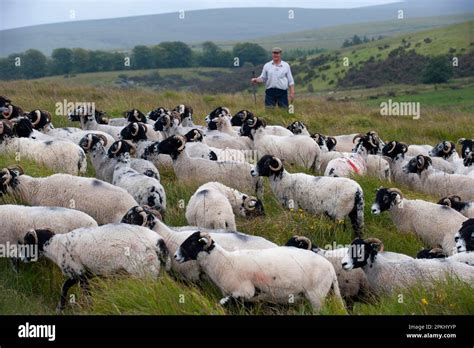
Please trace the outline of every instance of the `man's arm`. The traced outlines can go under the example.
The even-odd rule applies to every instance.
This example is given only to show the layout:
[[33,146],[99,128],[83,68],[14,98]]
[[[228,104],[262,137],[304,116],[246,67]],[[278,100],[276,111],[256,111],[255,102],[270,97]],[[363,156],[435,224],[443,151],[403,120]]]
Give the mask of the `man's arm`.
[[251,83],[255,84],[258,83],[264,83],[267,79],[268,71],[267,73],[266,65],[263,66],[262,72],[260,76],[256,78],[252,78],[251,81]]
[[294,80],[292,75],[290,66],[288,64],[288,71],[287,76],[289,87],[289,101],[292,102],[294,101],[295,95]]

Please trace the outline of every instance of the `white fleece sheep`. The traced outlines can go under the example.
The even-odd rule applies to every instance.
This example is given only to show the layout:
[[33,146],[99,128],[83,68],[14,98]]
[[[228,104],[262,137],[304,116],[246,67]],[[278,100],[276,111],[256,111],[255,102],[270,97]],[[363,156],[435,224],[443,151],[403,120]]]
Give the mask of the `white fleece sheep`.
[[130,167],[130,158],[126,156],[116,164],[113,176],[113,184],[124,189],[136,200],[139,205],[147,205],[154,209],[158,210],[163,216],[166,211],[166,196],[165,191],[159,180],[140,173]]
[[85,173],[87,169],[87,160],[84,151],[77,145],[67,141],[55,140],[42,141],[29,138],[14,138],[11,129],[5,122],[0,122],[0,152],[6,154],[13,154],[25,159],[31,160],[43,165],[56,171],[74,175],[81,173]]
[[342,261],[342,265],[345,270],[351,270],[355,268],[362,268],[366,274],[369,284],[376,294],[392,294],[401,289],[405,289],[420,284],[427,289],[431,289],[436,285],[436,281],[444,281],[450,277],[458,278],[462,281],[474,286],[474,268],[470,266],[457,262],[432,259],[417,259],[398,261],[389,261],[383,255],[378,253],[382,241],[372,238],[364,240],[358,239],[353,242],[347,254]]
[[261,197],[263,193],[263,184],[261,178],[255,178],[250,175],[250,171],[252,167],[249,163],[233,161],[213,161],[201,158],[193,158],[189,157],[185,150],[185,138],[180,136],[174,136],[164,140],[163,142],[159,143],[156,150],[161,154],[165,154],[170,155],[173,161],[173,168],[179,180],[187,182],[193,182],[201,185],[210,181],[218,181],[224,184],[244,192],[256,192],[257,197]]
[[325,299],[332,290],[339,303],[343,304],[335,271],[330,262],[321,256],[309,251],[290,247],[282,247],[260,250],[249,250],[227,251],[218,244],[214,242],[208,233],[200,232],[195,232],[182,244],[174,255],[175,259],[179,262],[185,262],[191,260],[197,260],[204,272],[221,291],[226,296],[219,301],[223,306],[233,299],[252,302],[267,301],[287,304],[302,297],[308,299],[316,313],[320,310]]
[[318,145],[311,137],[298,135],[282,136],[269,135],[265,133],[266,122],[260,119],[256,118],[247,120],[242,126],[241,134],[252,138],[254,142],[254,147],[258,152],[260,156],[269,154],[279,158],[290,164],[302,166],[317,171],[320,169],[320,149]]
[[474,218],[474,202],[463,202],[459,196],[448,196],[450,197],[445,197],[438,201],[438,204],[445,205],[452,208],[468,218]]
[[420,237],[426,245],[432,246],[439,245],[450,255],[454,252],[454,235],[460,228],[462,224],[467,218],[453,209],[433,203],[421,200],[413,200],[405,199],[400,190],[393,188],[378,188],[375,200],[371,208],[372,214],[379,215],[381,212],[388,211],[392,220],[396,226],[398,231],[405,233],[414,233]]
[[23,171],[19,168],[4,168],[0,173],[0,196],[7,193],[13,196],[28,205],[49,206],[55,206],[75,209],[83,212],[89,215],[96,220],[99,225],[114,222],[120,221],[122,217],[129,209],[137,204],[133,197],[123,189],[94,178],[79,177],[66,174],[56,174],[46,177],[35,178],[26,175],[22,175]]
[[[277,247],[276,244],[262,237],[250,235],[235,231],[221,230],[215,230],[193,226],[169,227],[157,218],[157,213],[147,208],[137,206],[129,210],[122,220],[125,223],[135,224],[148,227],[163,237],[170,252],[170,254],[174,254],[182,243],[192,234],[198,230],[210,233],[213,239],[217,241],[222,247],[230,251],[234,250],[247,249],[258,250]],[[182,264],[177,262],[172,257],[172,269],[176,272],[184,279],[194,282],[198,281],[203,272],[199,265],[196,261],[192,261]]]
[[64,309],[67,293],[70,287],[79,282],[87,289],[88,279],[91,275],[109,276],[125,272],[129,275],[142,278],[150,276],[154,279],[158,277],[162,266],[169,270],[170,257],[163,239],[156,233],[144,227],[125,224],[110,224],[99,227],[80,228],[64,234],[54,234],[54,231],[46,230],[32,230],[25,235],[24,242],[30,245],[37,245],[42,254],[58,265],[62,272],[67,278],[62,288],[58,309]]
[[89,114],[80,116],[81,129],[89,131],[91,130],[94,131],[100,131],[108,134],[116,141],[120,139],[120,133],[123,127],[119,126],[112,126],[103,124],[99,124],[96,120],[95,116]]
[[362,189],[358,183],[351,179],[345,178],[340,178],[313,176],[301,173],[291,174],[286,171],[283,166],[281,160],[274,156],[266,155],[259,160],[256,166],[252,170],[252,176],[268,176],[271,188],[274,194],[282,205],[286,208],[296,210],[300,208],[316,215],[325,215],[336,220],[342,220],[347,216],[349,216],[355,235],[361,235],[364,223],[364,195]]
[[221,229],[234,231],[237,229],[235,219],[235,215],[246,217],[250,217],[256,214],[260,215],[263,211],[263,207],[260,201],[256,198],[245,194],[232,188],[217,182],[209,182],[199,187],[190,199],[186,208],[186,216],[187,222],[191,225],[213,229]]
[[474,201],[474,177],[470,177],[465,175],[455,174],[448,174],[434,169],[431,164],[432,164],[431,158],[419,154],[418,156],[413,158],[402,168],[405,173],[414,173],[420,175],[421,183],[420,191],[429,194],[443,197],[453,195],[461,196],[468,201]]

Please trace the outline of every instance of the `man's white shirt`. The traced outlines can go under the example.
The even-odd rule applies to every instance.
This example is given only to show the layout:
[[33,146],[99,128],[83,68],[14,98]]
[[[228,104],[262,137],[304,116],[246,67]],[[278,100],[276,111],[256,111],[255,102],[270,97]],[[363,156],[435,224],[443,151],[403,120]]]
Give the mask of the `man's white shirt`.
[[259,77],[264,81],[267,89],[272,88],[276,88],[284,90],[287,90],[289,86],[293,85],[294,81],[289,64],[285,61],[281,61],[278,65],[273,62],[273,60],[266,63],[262,69],[262,73]]

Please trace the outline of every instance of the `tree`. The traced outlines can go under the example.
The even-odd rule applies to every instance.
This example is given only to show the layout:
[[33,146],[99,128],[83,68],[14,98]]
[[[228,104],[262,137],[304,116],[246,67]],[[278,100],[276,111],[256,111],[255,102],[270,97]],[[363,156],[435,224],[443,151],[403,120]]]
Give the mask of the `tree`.
[[159,45],[161,47],[166,51],[162,60],[165,67],[190,67],[192,64],[192,50],[188,45],[183,42],[177,41],[172,42],[164,42]]
[[202,44],[202,54],[200,60],[200,65],[208,67],[212,66],[216,66],[216,59],[220,53],[220,48],[214,43],[210,41],[207,41]]
[[166,68],[168,63],[169,63],[169,59],[167,50],[159,45],[156,45],[151,48],[152,60],[152,67],[155,68]]
[[73,53],[71,49],[65,48],[58,48],[53,50],[51,55],[53,62],[52,66],[53,70],[52,73],[55,75],[61,75],[71,73],[73,65],[72,62]]
[[362,42],[361,38],[357,35],[354,35],[352,39],[352,45],[357,45],[362,43]]
[[138,45],[133,48],[132,53],[131,64],[134,68],[141,69],[147,69],[152,68],[153,64],[152,53],[150,48],[146,46],[142,45]]
[[22,60],[21,66],[23,73],[26,78],[37,78],[45,76],[47,73],[47,59],[45,55],[39,51],[34,49],[28,49],[24,54]]
[[423,70],[422,75],[422,82],[426,84],[441,83],[446,83],[453,75],[453,71],[452,66],[448,57],[444,56],[435,56],[430,59]]
[[70,72],[79,73],[83,73],[88,71],[89,61],[89,51],[86,50],[81,48],[76,48],[72,49],[72,56],[71,60],[72,64],[72,67]]
[[255,65],[262,64],[268,60],[268,54],[263,47],[257,44],[253,43],[237,43],[233,49],[233,53],[234,57],[238,57],[240,61],[240,67],[247,62],[251,63]]

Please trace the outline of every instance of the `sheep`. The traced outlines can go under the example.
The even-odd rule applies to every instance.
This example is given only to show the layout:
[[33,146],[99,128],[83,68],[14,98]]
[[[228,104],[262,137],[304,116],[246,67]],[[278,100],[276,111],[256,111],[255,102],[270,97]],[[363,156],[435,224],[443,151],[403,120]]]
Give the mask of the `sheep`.
[[[215,119],[220,115],[229,116],[230,118],[231,114],[230,110],[226,107],[221,106],[216,108],[212,111],[205,117],[205,121],[207,125],[207,129],[211,131],[216,130],[217,130],[217,124]],[[249,114],[245,115],[248,116],[248,115]]]
[[300,208],[316,215],[325,215],[336,220],[341,220],[349,216],[355,235],[361,235],[364,223],[364,195],[362,189],[358,183],[351,179],[345,178],[340,178],[313,176],[301,173],[291,174],[286,171],[281,160],[275,156],[265,155],[258,162],[251,172],[252,177],[265,176],[269,177],[271,189],[281,204],[286,208],[292,209],[296,210]]
[[402,233],[409,233],[413,232],[421,238],[426,245],[441,245],[443,249],[450,255],[454,252],[454,243],[453,236],[459,229],[466,217],[453,209],[433,203],[421,200],[413,200],[405,199],[401,191],[395,188],[384,188],[382,187],[377,190],[375,200],[371,208],[372,215],[378,215],[384,211],[388,211],[393,222],[396,226],[398,231]]
[[250,175],[250,171],[252,167],[249,163],[233,161],[213,161],[201,158],[195,158],[189,157],[185,150],[185,138],[181,136],[174,136],[166,139],[158,144],[157,149],[158,153],[163,154],[170,155],[173,161],[173,168],[179,180],[184,181],[193,182],[201,185],[212,180],[218,181],[224,184],[245,192],[248,191],[255,191],[258,198],[261,198],[263,194],[263,183],[261,178],[255,178]]
[[122,118],[110,118],[108,124],[112,126],[118,126],[123,127],[127,125],[131,122],[138,122],[147,123],[147,119],[146,115],[141,112],[140,110],[136,109],[131,109],[133,110],[126,111],[123,113],[124,117]]
[[80,109],[79,116],[82,130],[93,131],[100,131],[104,132],[108,134],[114,138],[114,140],[120,140],[120,133],[123,127],[115,126],[111,126],[107,124],[101,124],[97,122],[95,114],[91,109],[85,108]]
[[447,206],[452,208],[468,218],[474,218],[474,202],[462,202],[461,197],[453,195],[454,196],[445,197],[438,201],[438,204]]
[[431,249],[427,248],[428,249],[424,249],[417,253],[417,259],[443,259],[451,261],[461,262],[470,266],[474,266],[474,252],[463,252],[454,254],[449,256],[440,248],[435,248]]
[[305,125],[302,121],[295,121],[288,125],[287,129],[291,131],[291,133],[295,134],[296,135],[301,135],[310,136],[310,134],[307,129]]
[[152,121],[155,121],[160,117],[167,114],[171,116],[171,112],[167,109],[163,107],[158,107],[147,114],[148,119]]
[[354,148],[353,140],[355,136],[359,134],[360,133],[355,133],[353,134],[333,136],[330,136],[336,140],[335,151],[342,152],[352,152],[353,146]]
[[120,221],[124,213],[130,208],[137,205],[136,200],[123,189],[93,178],[78,177],[67,174],[56,174],[46,177],[34,178],[30,176],[24,175],[23,171],[20,166],[12,167],[2,169],[0,173],[0,198],[6,193],[29,205],[52,206],[71,208],[81,211],[91,216],[100,225],[108,223]]
[[171,111],[173,111],[178,112],[180,116],[182,126],[185,127],[195,127],[192,116],[193,116],[193,109],[192,107],[188,105],[181,104],[177,106]]
[[[356,132],[355,134],[335,136],[333,137],[337,141],[335,150],[341,152],[352,152],[354,139],[355,139],[362,134]],[[380,153],[385,143],[383,142],[375,131],[369,131],[365,135],[368,139],[367,143],[369,145],[368,149],[368,153],[374,155]]]
[[54,128],[51,122],[51,115],[47,112],[39,110],[34,110],[27,115],[30,120],[35,131],[39,131],[32,135],[32,137],[44,136],[48,136],[64,140],[70,141],[78,145],[84,136],[91,133],[93,134],[100,135],[106,138],[108,144],[112,144],[114,142],[114,138],[108,134],[104,132],[98,131],[85,131],[74,127]]
[[264,210],[262,202],[258,199],[240,192],[234,189],[217,182],[209,182],[199,187],[190,199],[186,208],[186,219],[189,224],[212,229],[221,229],[234,231],[237,229],[235,219],[235,215],[251,218],[255,216],[264,215]]
[[326,258],[333,266],[336,272],[342,298],[344,299],[348,308],[352,307],[354,301],[364,300],[370,292],[370,290],[367,279],[363,271],[357,269],[347,272],[342,271],[341,261],[343,257],[347,252],[347,248],[342,248],[334,250],[323,250],[314,245],[308,238],[301,236],[292,236],[284,246],[298,247],[297,248],[310,250]]
[[[231,118],[231,125],[236,127],[236,128],[240,129],[245,122],[250,119],[254,119],[255,117],[253,113],[247,110],[241,110]],[[285,128],[281,126],[272,126],[268,125],[265,129],[265,133],[267,134],[281,136],[289,136],[294,134],[289,128]],[[305,131],[305,135],[310,135],[308,134]],[[300,122],[303,127],[305,126]]]
[[[466,154],[467,147],[463,147],[462,159],[461,159],[456,151],[455,144],[450,141],[442,141],[433,148],[429,153],[432,160],[435,158],[440,158],[451,164],[453,171],[451,172],[444,171],[450,174],[454,173],[457,174],[468,175],[472,172],[474,172],[474,167],[470,167],[464,163],[464,159],[470,154]],[[434,164],[433,163],[433,168],[438,169]]]
[[[90,216],[82,212],[71,209],[56,207],[51,207],[12,205],[6,204],[0,206],[0,219],[2,226],[0,233],[0,245],[4,246],[8,243],[13,245],[20,241],[24,235],[25,231],[37,228],[49,228],[53,229],[59,233],[66,233],[80,227],[93,227],[97,226],[97,222]],[[12,259],[14,268],[18,273],[18,265],[19,258]]]
[[72,286],[79,282],[88,294],[88,279],[94,275],[109,276],[125,272],[129,275],[142,278],[150,276],[156,279],[159,275],[161,266],[169,271],[170,265],[170,255],[163,239],[156,233],[144,227],[125,224],[110,224],[98,227],[79,228],[64,234],[58,234],[48,229],[39,229],[28,231],[23,238],[24,244],[38,249],[41,255],[46,257],[55,263],[67,278],[62,287],[60,299],[57,309],[62,311],[65,307],[67,293]]
[[213,240],[210,234],[198,231],[194,233],[185,240],[173,256],[178,262],[182,263],[192,260],[196,260],[206,274],[221,291],[225,297],[220,300],[220,305],[228,305],[231,300],[242,300],[251,302],[262,301],[270,301],[280,303],[289,303],[289,299],[298,299],[302,296],[309,300],[315,312],[319,311],[325,299],[332,289],[339,304],[343,306],[343,303],[335,271],[331,263],[321,256],[308,251],[289,247],[280,247],[269,249],[228,251]]
[[430,157],[419,155],[410,160],[403,168],[403,170],[406,174],[411,173],[415,173],[419,175],[422,184],[420,190],[425,193],[440,196],[446,196],[455,195],[462,196],[469,201],[474,201],[474,177],[457,174],[447,174],[441,171],[437,171],[431,167],[432,162]]
[[370,149],[370,145],[366,146],[371,140],[371,136],[366,136],[359,134],[354,137],[354,142],[358,137],[359,141],[355,148],[353,153],[348,156],[340,157],[335,158],[329,161],[324,172],[324,176],[341,177],[350,177],[355,174],[363,176],[367,174],[368,149]]
[[474,252],[474,219],[470,218],[463,223],[459,231],[455,235],[454,239],[456,244],[456,249],[458,253],[469,252]]
[[[137,156],[140,158],[132,158],[132,163],[136,160],[140,159],[148,162],[145,163],[150,163],[155,168],[172,168],[172,161],[170,157],[166,155],[159,154],[157,148],[160,142],[142,141],[136,143],[132,143],[128,141],[122,140],[118,141],[111,145],[108,151],[108,156],[111,158],[118,158],[127,153],[133,156]],[[153,176],[143,172],[145,174],[149,176]],[[133,167],[138,171],[140,169]]]
[[157,210],[164,216],[166,209],[166,196],[164,188],[158,180],[140,173],[130,167],[130,160],[129,156],[124,156],[121,161],[117,162],[113,175],[113,184],[124,189],[141,205],[147,205]]
[[254,146],[260,155],[265,155],[270,154],[286,161],[290,164],[293,164],[309,168],[316,172],[320,167],[320,148],[310,137],[293,135],[289,136],[277,136],[265,134],[264,130],[266,126],[266,122],[258,118],[254,119],[250,119],[241,127],[241,134],[252,138],[254,142]]
[[181,123],[181,113],[172,110],[170,114],[166,114],[158,118],[154,124],[153,129],[158,134],[162,135],[162,139],[157,140],[162,140],[163,138],[168,137],[174,135],[183,135],[192,129],[190,127],[184,127]]
[[[123,223],[134,224],[147,227],[157,233],[164,238],[171,255],[174,254],[182,243],[193,233],[198,230],[209,232],[212,238],[216,241],[224,248],[230,251],[244,249],[258,250],[277,247],[277,245],[262,237],[250,235],[235,231],[221,230],[214,230],[203,228],[198,228],[195,226],[174,227],[170,228],[159,219],[159,213],[146,207],[136,206],[129,210],[122,219]],[[172,269],[176,272],[184,279],[188,281],[195,282],[199,281],[203,273],[202,270],[196,261],[191,261],[184,264],[177,263],[176,260],[172,259]]]
[[458,139],[458,144],[462,145],[461,154],[461,155],[463,159],[467,157],[469,154],[474,152],[474,139],[469,139],[462,138]]
[[81,117],[87,115],[88,113],[93,116],[98,124],[107,125],[109,121],[109,120],[106,116],[106,112],[97,109],[86,104],[83,104],[68,114],[68,119],[73,122],[79,122],[81,121]]
[[78,145],[65,141],[55,140],[41,141],[29,138],[17,138],[13,137],[13,131],[5,121],[0,121],[0,152],[5,153],[16,154],[22,157],[36,162],[57,171],[69,174],[76,175],[79,173],[85,173],[87,169],[87,161],[85,153]]
[[427,289],[431,289],[435,286],[437,281],[444,281],[449,277],[457,277],[470,285],[474,285],[474,268],[458,262],[433,260],[418,259],[398,261],[388,261],[379,251],[382,245],[381,241],[375,238],[369,238],[364,240],[358,238],[353,241],[347,253],[341,262],[344,270],[350,270],[358,268],[362,268],[366,275],[371,288],[374,290],[375,294],[392,294],[401,289],[405,289],[420,284]]
[[241,110],[238,112],[233,116],[232,115],[231,122],[232,126],[236,126],[241,127],[244,122],[249,118],[254,118],[254,114],[251,111],[247,110],[243,109],[245,110]]
[[136,137],[138,132],[142,129],[145,135],[145,139],[153,141],[160,141],[164,139],[164,136],[159,132],[155,132],[153,125],[148,124],[145,122],[136,122],[132,120],[135,118],[131,118],[131,122],[126,125],[126,126],[121,129],[120,135],[122,140],[134,140],[134,137]]
[[328,136],[323,135],[319,133],[315,133],[311,135],[310,136],[319,146],[321,150],[329,152],[334,151],[335,151],[336,145],[337,145],[337,141],[334,137]]
[[0,109],[1,113],[0,115],[0,119],[11,120],[21,116],[25,114],[24,113],[23,109],[19,107],[12,104],[10,99],[4,96],[0,96]]

